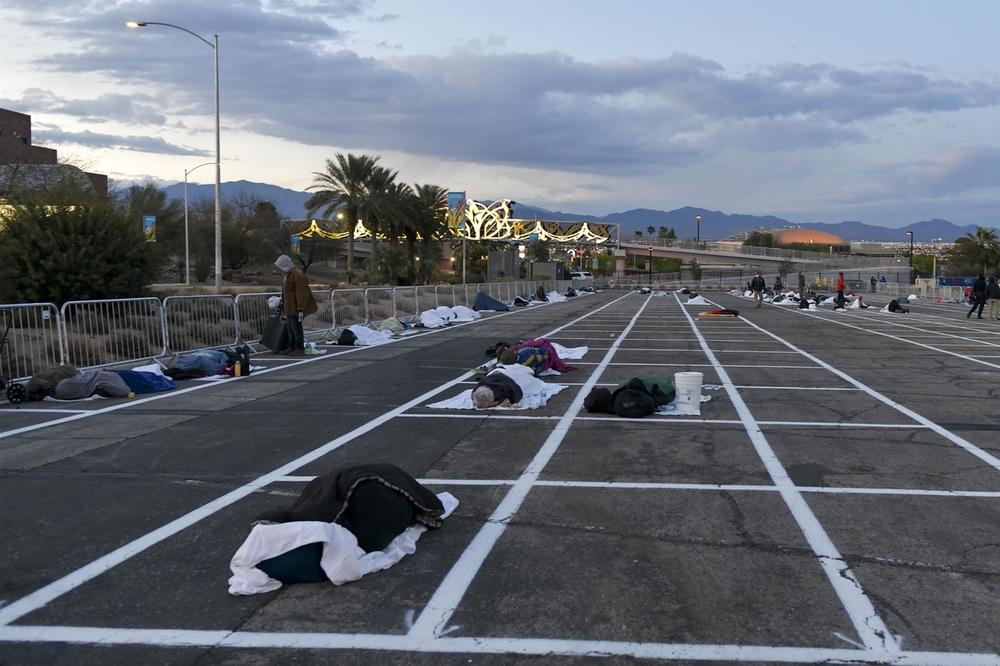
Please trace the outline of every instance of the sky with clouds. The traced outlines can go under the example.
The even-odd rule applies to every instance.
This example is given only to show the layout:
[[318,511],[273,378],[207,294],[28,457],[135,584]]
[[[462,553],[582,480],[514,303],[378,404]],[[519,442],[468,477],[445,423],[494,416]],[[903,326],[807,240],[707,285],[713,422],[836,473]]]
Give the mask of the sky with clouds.
[[502,3],[449,0],[125,0],[4,0],[0,7],[0,106],[33,115],[35,140],[119,180],[148,179],[173,182],[214,154],[212,48],[168,27],[127,28],[126,19],[169,22],[220,40],[223,178],[255,180],[303,190],[327,158],[340,151],[376,153],[405,180],[465,190],[474,198],[508,198],[556,210],[601,214],[640,207],[666,210],[689,205],[734,212],[780,215],[801,223],[851,220],[893,226],[939,217],[961,224],[1000,225],[1000,40],[1000,3],[995,0],[840,0],[836,2],[687,0],[506,0]]

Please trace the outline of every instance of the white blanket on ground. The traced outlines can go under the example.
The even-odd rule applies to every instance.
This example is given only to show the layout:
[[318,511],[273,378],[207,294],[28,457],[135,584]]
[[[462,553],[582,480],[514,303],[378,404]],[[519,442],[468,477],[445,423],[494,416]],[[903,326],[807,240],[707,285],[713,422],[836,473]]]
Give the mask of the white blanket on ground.
[[392,336],[391,331],[376,331],[363,325],[353,325],[348,328],[354,333],[356,337],[355,345],[362,346],[369,346],[383,344],[389,341]]
[[705,298],[699,295],[689,299],[686,303],[686,305],[709,305]]
[[[543,382],[535,377],[530,369],[522,365],[498,365],[488,374],[499,373],[503,374],[514,380],[522,390],[522,398],[520,402],[506,407],[495,406],[488,409],[513,410],[535,409],[544,406],[550,398],[568,386]],[[475,409],[472,397],[473,389],[468,389],[455,397],[427,405],[428,408],[445,409]]]
[[426,328],[438,328],[446,326],[449,322],[449,320],[442,317],[440,313],[435,310],[429,310],[421,313],[419,317],[420,323]]
[[472,321],[481,318],[480,313],[465,306],[457,305],[450,309],[456,318],[455,321],[465,322],[466,321]]
[[575,360],[582,359],[590,349],[586,346],[583,346],[571,348],[565,347],[557,343],[551,342],[552,346],[558,355],[560,359],[566,360],[567,359]]
[[[323,544],[321,567],[335,586],[360,579],[364,575],[388,568],[416,550],[416,542],[427,528],[421,524],[413,524],[397,537],[383,550],[366,553],[358,546],[356,538],[349,530],[337,524],[314,521],[296,521],[287,523],[256,525],[232,558],[230,566],[233,575],[229,580],[229,593],[235,595],[250,595],[279,589],[283,583],[272,578],[256,567],[258,563],[307,544],[319,542]],[[451,493],[444,492],[437,495],[446,509],[442,518],[447,518],[460,503]]]
[[552,291],[547,294],[548,302],[563,302],[567,300],[567,297],[555,291]]

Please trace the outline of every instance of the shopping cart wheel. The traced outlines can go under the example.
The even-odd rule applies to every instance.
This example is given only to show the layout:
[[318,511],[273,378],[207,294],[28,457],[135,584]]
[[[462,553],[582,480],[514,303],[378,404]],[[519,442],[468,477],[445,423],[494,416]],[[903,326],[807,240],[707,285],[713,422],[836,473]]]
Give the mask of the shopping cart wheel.
[[6,396],[10,403],[15,404],[23,403],[27,398],[27,392],[26,388],[23,384],[13,383],[6,388]]

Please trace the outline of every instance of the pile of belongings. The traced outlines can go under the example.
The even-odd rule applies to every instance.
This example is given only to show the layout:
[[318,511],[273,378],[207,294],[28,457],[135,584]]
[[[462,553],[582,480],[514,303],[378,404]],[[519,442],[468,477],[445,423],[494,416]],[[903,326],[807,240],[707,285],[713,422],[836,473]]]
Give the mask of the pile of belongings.
[[556,291],[551,291],[546,295],[549,302],[565,302],[568,297]]
[[69,364],[48,368],[36,374],[27,382],[26,391],[29,400],[83,400],[95,396],[116,398],[131,397],[135,395],[175,389],[177,385],[173,380],[160,374],[148,372],[138,372],[131,370],[88,370],[80,371]]
[[899,303],[897,299],[893,299],[880,311],[884,312],[895,313],[908,313],[911,311],[904,307]]
[[585,397],[584,406],[589,413],[608,413],[627,418],[639,418],[656,413],[659,407],[671,403],[674,399],[676,394],[672,379],[654,376],[637,376],[618,385],[613,391],[602,387],[596,387]]
[[346,346],[372,346],[388,343],[392,337],[393,333],[391,329],[381,330],[376,331],[366,326],[360,325],[352,325],[342,330],[336,344]]
[[735,317],[739,316],[739,311],[732,309],[715,309],[698,312],[698,317],[717,317],[721,316],[726,317]]
[[642,294],[650,294],[651,292],[651,288],[647,286],[644,286],[639,288],[639,293]]
[[[250,349],[242,344],[234,350],[201,350],[178,356],[170,362],[170,366],[159,373],[175,380],[180,380],[232,376],[237,375],[237,363],[239,367],[239,375],[249,375],[253,369],[250,360]],[[157,372],[157,366],[146,366],[141,369],[145,371]]]
[[389,317],[381,322],[378,327],[378,331],[388,331],[392,334],[399,334],[411,329],[411,325],[395,317]]
[[459,305],[454,307],[440,306],[431,310],[425,311],[420,314],[418,326],[426,328],[437,328],[449,325],[454,322],[469,322],[482,317],[479,313],[464,306]]
[[425,530],[438,528],[459,503],[450,493],[434,494],[402,469],[390,464],[375,463],[341,467],[309,482],[290,508],[263,512],[254,520],[250,534],[233,556],[230,567],[233,574],[229,581],[229,594],[244,595],[273,591],[288,583],[330,582],[337,585],[356,580],[369,573],[388,568],[415,550],[416,542]]
[[863,296],[858,295],[852,302],[848,307],[848,309],[866,309],[871,307],[863,302]]
[[484,292],[480,291],[477,295],[473,307],[474,311],[495,311],[504,312],[509,311],[509,307],[505,304],[493,298]]
[[442,409],[474,409],[473,392],[480,386],[485,386],[491,389],[497,400],[489,409],[534,409],[544,406],[550,398],[566,388],[566,385],[548,383],[536,378],[533,371],[525,365],[498,365],[480,380],[476,387],[467,390],[455,397],[427,405],[431,408]]
[[565,293],[564,296],[568,298],[572,297],[576,297],[578,295],[576,290],[574,288],[570,287],[569,287]]

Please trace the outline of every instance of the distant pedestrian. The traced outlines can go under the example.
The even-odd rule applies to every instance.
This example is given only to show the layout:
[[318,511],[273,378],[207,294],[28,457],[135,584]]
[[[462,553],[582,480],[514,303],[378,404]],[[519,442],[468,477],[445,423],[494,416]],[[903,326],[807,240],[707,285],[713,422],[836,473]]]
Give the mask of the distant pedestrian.
[[799,301],[799,309],[808,309],[808,298],[806,292],[806,284],[804,275],[800,272],[798,275]]
[[972,287],[973,304],[970,310],[967,314],[967,318],[970,318],[972,313],[978,309],[977,318],[983,319],[982,314],[986,300],[986,293],[987,285],[984,274],[980,272]]
[[756,303],[756,308],[761,308],[763,300],[763,292],[766,286],[765,280],[761,276],[760,272],[756,272],[754,277],[750,283],[750,289],[753,293],[753,297]]
[[986,289],[986,297],[989,309],[988,310],[987,318],[991,320],[1000,320],[1000,284],[995,276],[991,276],[988,281]]
[[304,338],[303,323],[305,316],[315,313],[318,309],[304,273],[298,268],[294,266],[292,259],[286,255],[280,255],[273,265],[284,274],[282,289],[282,314],[285,321],[289,339],[289,348],[281,352],[294,356],[304,355]]
[[886,276],[885,275],[881,275],[879,279],[879,282],[884,284],[885,283],[887,282]]
[[873,274],[870,278],[870,284],[871,292],[872,294],[876,293],[876,288],[877,282],[876,278]]
[[776,275],[774,280],[773,289],[776,294],[780,292],[784,287],[782,280],[780,275]]
[[836,283],[837,294],[834,309],[844,309],[845,303],[845,297],[844,293],[845,289],[845,280],[843,272],[839,272]]

